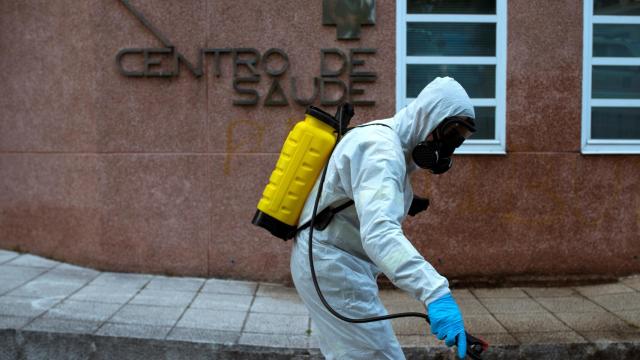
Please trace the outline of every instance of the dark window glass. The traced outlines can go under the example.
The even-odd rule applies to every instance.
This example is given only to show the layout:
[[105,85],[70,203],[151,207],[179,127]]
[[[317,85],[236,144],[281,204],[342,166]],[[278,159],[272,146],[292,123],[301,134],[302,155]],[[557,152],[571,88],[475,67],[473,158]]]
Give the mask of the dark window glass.
[[407,55],[448,56],[496,56],[496,27],[495,23],[410,23],[407,24]]
[[593,39],[593,56],[598,57],[640,57],[640,25],[616,24],[594,24]]
[[496,0],[411,0],[407,0],[407,12],[410,14],[496,14]]
[[495,98],[495,65],[449,65],[445,64],[427,65],[417,65],[411,64],[407,66],[407,80],[406,97],[415,98],[425,86],[437,77],[449,76],[457,80],[465,89],[471,98]]
[[592,107],[591,132],[591,139],[640,139],[640,108],[622,108],[600,107]]
[[640,0],[594,0],[594,15],[640,15]]
[[470,139],[478,140],[485,139],[495,139],[495,107],[475,107],[474,109],[476,117],[475,120],[477,131],[472,135]]
[[632,99],[636,98],[640,100],[640,66],[593,66],[592,81],[592,98],[605,98]]

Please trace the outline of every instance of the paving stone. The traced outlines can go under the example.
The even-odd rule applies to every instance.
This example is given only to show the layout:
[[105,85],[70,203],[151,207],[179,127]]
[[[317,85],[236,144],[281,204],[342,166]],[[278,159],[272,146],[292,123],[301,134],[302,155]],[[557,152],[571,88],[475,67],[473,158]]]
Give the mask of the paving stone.
[[640,328],[640,310],[631,310],[629,311],[620,311],[615,313],[615,316],[616,315],[625,321],[639,328]]
[[151,280],[153,276],[144,274],[119,273],[107,272],[102,273],[91,282],[90,285],[95,286],[99,286],[106,285],[106,286],[122,288],[127,287],[131,287],[140,289],[145,285]]
[[186,308],[192,301],[196,294],[195,292],[175,291],[168,291],[150,290],[146,287],[131,300],[130,304],[148,305],[169,306]]
[[632,276],[621,279],[621,281],[624,285],[634,289],[637,291],[640,291],[640,275],[634,275],[636,276]]
[[257,287],[257,283],[253,282],[241,281],[227,280],[215,279],[208,279],[200,291],[206,293],[238,294],[243,295],[253,295],[255,292]]
[[200,308],[220,310],[248,311],[253,299],[253,295],[226,294],[214,293],[204,293],[200,292],[196,297],[190,307],[193,308]]
[[605,331],[632,332],[636,330],[619,318],[609,313],[592,313],[588,314],[580,313],[556,313],[555,315],[568,325],[573,329],[580,332],[585,331]]
[[29,322],[34,318],[30,317],[20,316],[16,316],[0,315],[0,329],[20,329]]
[[520,344],[517,339],[511,335],[507,333],[492,333],[488,334],[478,333],[470,333],[474,336],[483,340],[487,342],[492,346],[516,345]]
[[528,298],[528,295],[522,290],[518,288],[497,288],[495,289],[491,288],[485,289],[482,288],[478,289],[470,289],[477,298]]
[[523,289],[526,293],[532,297],[536,298],[541,297],[564,297],[573,296],[577,294],[575,290],[571,288],[559,287],[551,287],[547,288],[543,287],[528,287]]
[[256,333],[279,334],[291,334],[306,335],[307,331],[309,328],[309,317],[301,315],[283,315],[259,313],[250,313],[243,331]]
[[95,270],[72,266],[70,266],[67,264],[61,264],[61,265],[53,269],[46,273],[43,277],[50,276],[60,276],[70,280],[85,281],[87,282],[92,280],[97,277],[101,273]]
[[380,291],[379,296],[381,300],[384,304],[399,303],[420,303],[410,296],[410,295],[403,291],[395,290],[387,290],[385,291]]
[[95,334],[102,336],[127,337],[132,338],[159,339],[164,339],[171,329],[171,326],[157,326],[134,324],[105,323]]
[[54,270],[59,271],[65,271],[76,272],[93,274],[97,275],[101,274],[101,272],[97,270],[90,268],[75,265],[66,263],[62,263],[62,264],[55,268]]
[[29,254],[23,254],[19,256],[4,264],[7,265],[32,267],[45,268],[47,269],[52,268],[60,264],[60,262]]
[[406,347],[428,347],[439,346],[446,347],[444,342],[437,339],[434,335],[429,334],[425,336],[423,335],[397,335],[397,339],[401,346]]
[[536,300],[544,307],[552,312],[607,312],[602,307],[580,296],[572,296],[570,297],[553,297],[537,298]]
[[427,308],[421,303],[412,299],[405,301],[389,302],[385,302],[384,305],[388,313],[410,312],[414,312],[425,313]]
[[550,344],[573,343],[586,343],[587,341],[581,336],[575,332],[571,331],[563,331],[561,332],[540,332],[518,333],[513,333],[514,337],[523,344]]
[[88,301],[108,303],[123,304],[132,299],[139,290],[137,287],[128,287],[122,288],[118,287],[114,288],[105,284],[106,285],[89,285],[81,289],[70,297],[69,300],[82,301]]
[[309,336],[303,335],[292,335],[284,336],[275,334],[251,333],[243,332],[237,342],[242,345],[247,345],[271,347],[293,348],[304,349],[309,348]]
[[224,344],[231,345],[237,343],[241,333],[239,332],[194,328],[185,328],[175,327],[170,333],[167,338],[167,340],[178,340],[192,342],[196,342],[220,344]]
[[247,315],[247,313],[242,311],[220,310],[199,309],[189,308],[182,317],[176,326],[176,327],[187,328],[196,328],[229,331],[240,331]]
[[195,292],[199,290],[202,286],[204,284],[205,280],[201,278],[185,277],[172,277],[156,276],[148,283],[145,289],[153,290],[174,291],[178,291]]
[[489,312],[479,301],[474,298],[462,298],[460,299],[456,299],[456,301],[459,306],[461,311],[464,316],[475,315],[480,315],[489,314]]
[[462,299],[466,299],[470,298],[474,299],[476,298],[473,294],[469,289],[453,289],[451,290],[453,298],[457,301]]
[[2,250],[0,250],[0,264],[7,262],[15,258],[21,254],[12,251]]
[[14,266],[8,265],[0,265],[0,282],[9,280],[20,281],[26,282],[27,281],[35,278],[44,272],[45,272],[49,269],[32,267]]
[[592,300],[607,309],[611,311],[617,311],[640,310],[640,292],[631,292],[629,293],[611,294],[599,296],[595,296],[591,297]]
[[407,317],[403,318],[392,319],[391,321],[394,331],[396,335],[415,335],[426,336],[430,335],[430,328],[428,323],[423,319],[415,317]]
[[308,315],[308,310],[298,297],[292,298],[279,298],[279,299],[268,297],[256,296],[251,308],[251,312],[256,312],[280,314]]
[[24,330],[34,331],[49,332],[76,333],[86,333],[91,334],[97,330],[101,323],[92,321],[82,321],[47,318],[38,318],[24,328]]
[[44,316],[46,318],[51,318],[73,320],[78,320],[102,322],[108,319],[119,309],[121,305],[117,304],[90,302],[84,302],[67,300],[62,303],[49,310]]
[[582,294],[588,297],[603,295],[625,293],[634,291],[635,290],[621,283],[614,283],[610,284],[606,284],[587,286],[576,287],[575,289]]
[[0,315],[4,315],[26,317],[35,317],[40,315],[58,303],[62,299],[56,298],[36,298],[18,297],[4,296],[0,298]]
[[[549,313],[512,313],[508,314],[496,314],[495,316],[498,321],[511,333],[545,332],[553,332],[570,331],[571,329]],[[577,314],[583,316],[585,314]]]
[[260,283],[257,291],[255,296],[267,297],[280,298],[295,297],[299,297],[299,296],[294,288],[286,287],[281,285],[264,283]]
[[75,292],[84,285],[81,283],[75,282],[65,283],[34,281],[28,282],[6,294],[10,296],[27,297],[50,298],[64,298]]
[[545,313],[548,311],[530,298],[480,298],[481,301],[492,314],[510,314],[533,313]]
[[464,320],[466,329],[471,333],[506,333],[507,331],[491,314],[485,314],[487,315],[482,315],[464,316]]
[[0,295],[10,292],[19,287],[23,285],[25,282],[24,280],[2,279],[4,280],[0,280]]
[[82,286],[86,284],[96,276],[90,274],[81,272],[66,270],[58,270],[55,268],[43,274],[31,281],[31,283],[45,283],[50,284],[55,283],[73,285],[78,285]]
[[582,332],[580,333],[590,341],[596,343],[607,343],[630,342],[640,342],[640,332],[635,333],[629,332],[615,332],[611,331],[603,332],[602,331],[594,332],[586,331],[588,332]]
[[109,321],[113,323],[136,324],[160,326],[174,326],[184,311],[186,307],[168,307],[162,306],[140,305],[127,304],[114,315]]

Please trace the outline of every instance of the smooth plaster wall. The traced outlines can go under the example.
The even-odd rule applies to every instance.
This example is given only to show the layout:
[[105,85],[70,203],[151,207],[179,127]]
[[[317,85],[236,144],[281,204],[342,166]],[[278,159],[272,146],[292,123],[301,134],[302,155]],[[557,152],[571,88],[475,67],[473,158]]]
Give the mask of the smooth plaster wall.
[[[36,1],[0,2],[0,212],[0,248],[18,249],[74,263],[110,270],[237,278],[287,282],[290,246],[249,223],[288,128],[303,116],[304,107],[237,107],[230,100],[238,97],[233,89],[230,57],[222,58],[222,77],[213,76],[208,60],[205,76],[196,80],[184,67],[180,76],[172,79],[128,78],[119,74],[114,59],[120,48],[162,46],[119,1]],[[582,39],[582,2],[577,0],[543,1],[510,0],[508,12],[507,105],[507,156],[458,156],[453,170],[441,177],[418,175],[413,190],[432,199],[429,211],[405,222],[408,236],[431,263],[449,278],[590,275],[619,275],[640,271],[640,156],[584,156],[580,154]],[[363,28],[360,41],[336,41],[336,27],[321,25],[321,1],[309,1],[301,9],[299,1],[167,1],[135,0],[130,1],[191,60],[200,48],[227,47],[283,48],[292,62],[282,82],[288,94],[290,76],[301,78],[303,95],[310,92],[311,78],[320,74],[320,48],[376,47],[378,54],[366,58],[366,68],[377,72],[378,80],[364,89],[377,106],[357,108],[356,123],[392,115],[395,110],[395,1],[378,0],[376,26]],[[265,95],[270,81],[263,71],[258,90]]]

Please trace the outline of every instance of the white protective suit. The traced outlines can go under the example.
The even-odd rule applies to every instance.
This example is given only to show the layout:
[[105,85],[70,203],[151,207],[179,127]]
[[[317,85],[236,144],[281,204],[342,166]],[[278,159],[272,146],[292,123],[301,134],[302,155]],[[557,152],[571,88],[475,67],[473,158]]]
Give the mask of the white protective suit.
[[[345,316],[359,318],[388,314],[378,296],[376,278],[381,271],[397,286],[425,305],[450,292],[447,279],[442,276],[420,254],[403,234],[401,223],[407,215],[413,196],[409,173],[417,168],[412,160],[411,153],[415,145],[424,139],[444,118],[459,115],[475,118],[473,107],[464,89],[452,78],[445,77],[436,79],[423,89],[417,98],[392,118],[372,122],[390,126],[369,126],[356,128],[347,133],[336,147],[330,159],[318,213],[328,206],[337,207],[352,198],[356,204],[336,214],[327,228],[322,231],[314,230],[313,256],[319,286],[328,303],[337,311]],[[327,359],[405,359],[389,320],[360,324],[347,323],[333,316],[322,304],[313,285],[308,260],[308,246],[309,228],[297,233],[291,259],[291,271],[295,286],[319,332],[320,349]],[[310,220],[319,184],[318,180],[305,203],[299,224]]]

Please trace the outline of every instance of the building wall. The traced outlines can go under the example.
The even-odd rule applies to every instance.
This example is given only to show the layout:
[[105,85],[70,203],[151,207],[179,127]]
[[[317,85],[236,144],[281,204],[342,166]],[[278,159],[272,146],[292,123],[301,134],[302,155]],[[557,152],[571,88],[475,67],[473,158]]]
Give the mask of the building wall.
[[[184,66],[179,76],[168,78],[133,78],[120,75],[115,59],[121,49],[163,46],[120,1],[31,1],[0,3],[0,168],[0,248],[18,249],[74,263],[110,270],[237,278],[287,282],[291,242],[282,242],[250,224],[257,202],[290,126],[303,117],[303,105],[268,107],[262,103],[273,80],[260,68],[260,105],[234,106],[232,100],[241,98],[234,89],[232,56],[221,56],[221,76],[214,75],[212,56],[206,57],[204,75],[197,79]],[[457,156],[453,170],[440,178],[420,173],[414,180],[415,192],[432,198],[430,210],[406,222],[406,233],[419,250],[444,274],[455,279],[521,277],[606,276],[640,272],[640,156],[584,156],[580,154],[582,39],[582,4],[577,0],[535,2],[510,0],[508,10],[507,105],[507,156]],[[376,26],[363,26],[360,40],[336,41],[336,27],[321,25],[323,2],[275,1],[167,1],[131,0],[132,4],[190,60],[197,59],[200,48],[254,48],[261,52],[278,47],[288,54],[290,65],[279,81],[290,96],[292,76],[300,82],[302,95],[310,95],[314,77],[320,76],[320,48],[376,48],[376,55],[366,56],[364,69],[377,72],[377,81],[363,86],[366,97],[377,105],[357,107],[355,122],[391,116],[395,110],[395,1],[377,0]],[[128,57],[125,68],[137,67]]]

